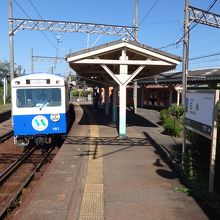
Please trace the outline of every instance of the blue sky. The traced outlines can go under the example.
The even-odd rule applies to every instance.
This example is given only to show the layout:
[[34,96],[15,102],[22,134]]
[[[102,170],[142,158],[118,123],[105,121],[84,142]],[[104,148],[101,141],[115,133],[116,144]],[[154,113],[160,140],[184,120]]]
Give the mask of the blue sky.
[[[98,23],[133,26],[135,14],[135,0],[113,0],[109,1],[97,0],[28,0],[13,0],[13,18],[28,18],[27,15],[33,19],[40,19],[39,15],[35,11],[31,4],[32,3],[44,19]],[[139,34],[139,42],[155,48],[160,48],[178,41],[183,35],[184,0],[139,0]],[[56,56],[57,51],[53,45],[57,46],[56,36],[59,36],[61,40],[59,47],[60,49],[58,53],[60,57],[64,57],[70,50],[75,51],[87,48],[88,38],[90,47],[95,42],[95,46],[111,41],[121,39],[121,37],[106,36],[92,35],[83,34],[75,33],[56,33],[44,32],[50,40],[50,43],[45,36],[39,31],[17,31],[14,38],[15,61],[16,65],[21,65],[28,74],[31,70],[31,47],[34,51],[34,55],[39,56]],[[213,28],[198,24],[190,33],[190,58],[207,55],[220,52],[220,29]],[[8,0],[0,0],[0,61],[9,60],[8,16]],[[220,55],[206,59],[190,62],[190,69],[220,66]],[[34,61],[34,70],[37,72],[49,72],[54,63]],[[190,0],[190,5],[206,10],[214,0]],[[173,46],[163,49],[163,50],[177,55],[182,56],[182,42],[177,45]],[[68,64],[63,63],[56,64],[56,72],[65,75],[69,72]],[[220,15],[220,0],[218,0],[211,11]],[[181,71],[181,65],[176,69]]]

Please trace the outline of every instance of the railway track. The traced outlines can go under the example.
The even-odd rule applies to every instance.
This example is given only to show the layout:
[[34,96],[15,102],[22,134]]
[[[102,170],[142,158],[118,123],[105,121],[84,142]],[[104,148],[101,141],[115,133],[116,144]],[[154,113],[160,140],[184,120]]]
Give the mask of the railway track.
[[11,137],[13,136],[13,129],[11,119],[10,120],[11,112],[10,111],[6,112],[0,113],[0,144],[7,140]]
[[[21,198],[23,189],[27,188],[27,187],[31,182],[34,178],[36,173],[38,173],[42,166],[48,162],[52,159],[56,152],[56,148],[52,147],[44,148],[33,147],[24,153],[15,161],[7,168],[1,173],[0,178],[0,219],[4,219],[11,211],[21,203]],[[54,153],[52,156],[52,151]]]
[[0,123],[5,121],[9,119],[11,116],[11,110],[6,110],[1,112],[0,113]]
[[8,132],[1,136],[0,137],[0,143],[2,143],[10,138],[14,135],[14,132],[12,131],[8,131]]

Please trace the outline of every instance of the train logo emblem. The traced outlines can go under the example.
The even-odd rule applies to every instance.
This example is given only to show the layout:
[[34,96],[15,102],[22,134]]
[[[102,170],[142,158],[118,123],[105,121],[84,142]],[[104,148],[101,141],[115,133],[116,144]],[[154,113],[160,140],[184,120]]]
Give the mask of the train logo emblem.
[[39,116],[35,116],[32,121],[32,126],[35,130],[39,131],[43,131],[44,130],[48,127],[48,121],[46,117],[41,115],[37,115]]
[[60,114],[52,114],[51,113],[50,118],[53,122],[58,122],[60,119]]

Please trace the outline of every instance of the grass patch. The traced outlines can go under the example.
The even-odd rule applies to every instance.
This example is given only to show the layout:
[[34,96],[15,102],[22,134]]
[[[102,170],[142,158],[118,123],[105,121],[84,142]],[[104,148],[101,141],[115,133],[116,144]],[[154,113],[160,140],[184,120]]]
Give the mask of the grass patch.
[[192,190],[184,186],[175,186],[177,187],[173,187],[172,190],[172,191],[176,192],[185,193],[189,194],[191,191]]

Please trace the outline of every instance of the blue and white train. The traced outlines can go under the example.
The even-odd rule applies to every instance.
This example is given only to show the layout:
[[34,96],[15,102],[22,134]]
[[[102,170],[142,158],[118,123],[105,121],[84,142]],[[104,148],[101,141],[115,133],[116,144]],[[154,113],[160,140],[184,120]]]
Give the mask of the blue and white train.
[[30,74],[21,76],[13,79],[12,82],[12,113],[13,117],[14,139],[14,143],[20,146],[27,146],[32,141],[39,145],[46,143],[51,143],[53,137],[66,135],[68,131],[68,126],[70,122],[69,99],[69,88],[66,80],[62,77],[57,75],[44,73],[38,73],[34,74]]

